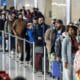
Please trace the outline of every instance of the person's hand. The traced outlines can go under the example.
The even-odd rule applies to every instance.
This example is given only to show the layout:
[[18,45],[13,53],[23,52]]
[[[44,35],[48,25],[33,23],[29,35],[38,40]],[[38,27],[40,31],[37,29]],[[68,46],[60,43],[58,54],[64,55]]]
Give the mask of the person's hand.
[[80,70],[79,70],[75,73],[80,74]]
[[77,78],[80,80],[80,71],[79,69],[76,73]]
[[56,59],[59,63],[60,59],[57,55]]
[[43,38],[39,37],[38,36],[38,40],[41,40]]
[[16,35],[18,34],[13,30],[13,34]]
[[68,67],[68,65],[67,61],[64,65],[64,66],[67,70]]
[[14,35],[17,35],[15,32]]

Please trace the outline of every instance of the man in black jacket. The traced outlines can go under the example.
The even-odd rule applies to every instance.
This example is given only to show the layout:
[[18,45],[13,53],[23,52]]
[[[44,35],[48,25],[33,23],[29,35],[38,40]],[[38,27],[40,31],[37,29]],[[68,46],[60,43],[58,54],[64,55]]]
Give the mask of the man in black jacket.
[[45,18],[42,16],[38,18],[38,25],[39,23],[37,30],[37,35],[36,33],[37,37],[36,41],[37,39],[36,43],[40,46],[43,46],[44,44],[44,38],[46,30],[50,27],[45,23]]

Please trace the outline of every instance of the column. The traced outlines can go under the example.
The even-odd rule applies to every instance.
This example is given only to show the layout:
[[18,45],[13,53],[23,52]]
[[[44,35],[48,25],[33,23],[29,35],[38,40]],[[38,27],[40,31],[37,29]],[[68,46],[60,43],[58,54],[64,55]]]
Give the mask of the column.
[[40,11],[44,14],[45,14],[45,6],[46,0],[38,0],[38,7]]
[[1,6],[1,0],[0,1],[0,8]]
[[71,0],[66,0],[66,24],[68,25],[70,23],[71,19]]
[[16,0],[14,0],[14,4],[15,10],[17,6],[16,7],[16,3],[17,5]]
[[38,6],[38,0],[34,0],[34,7],[37,8]]

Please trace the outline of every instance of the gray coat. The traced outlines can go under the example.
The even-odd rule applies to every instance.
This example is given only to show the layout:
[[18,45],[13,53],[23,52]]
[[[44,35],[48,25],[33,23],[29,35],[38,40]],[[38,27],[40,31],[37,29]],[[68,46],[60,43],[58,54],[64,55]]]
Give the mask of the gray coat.
[[68,35],[66,38],[65,37],[62,43],[62,62],[67,62],[68,64],[72,64],[72,46],[71,39]]
[[[63,70],[63,80],[75,80],[75,77],[73,68],[74,54],[73,52],[72,54],[72,45],[71,38],[68,36],[64,38],[62,42],[62,56]],[[69,63],[68,64],[67,68],[64,67],[65,62]]]

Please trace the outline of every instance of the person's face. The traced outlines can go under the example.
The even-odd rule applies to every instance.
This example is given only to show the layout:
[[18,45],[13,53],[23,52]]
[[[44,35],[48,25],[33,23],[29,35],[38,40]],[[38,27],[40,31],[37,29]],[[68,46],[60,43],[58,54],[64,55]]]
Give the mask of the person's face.
[[39,24],[43,24],[44,23],[44,19],[43,18],[39,18],[38,21]]
[[31,14],[30,13],[30,11],[26,11],[27,15]]
[[78,48],[80,51],[80,45],[79,43]]
[[13,12],[12,14],[12,18],[13,20],[16,16]]
[[54,28],[55,26],[56,20],[52,20],[51,23],[53,26]]
[[69,31],[68,32],[71,37],[75,35],[75,32],[73,28],[69,28]]
[[27,27],[28,29],[32,29],[32,23],[27,23]]
[[38,22],[38,20],[33,19],[33,24],[37,24]]
[[60,29],[62,25],[60,23],[56,22],[55,25],[57,30],[59,30]]
[[4,19],[6,18],[5,15],[2,14],[1,18],[2,16],[2,19]]
[[19,14],[18,19],[23,19],[23,17],[24,16],[20,15]]

